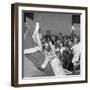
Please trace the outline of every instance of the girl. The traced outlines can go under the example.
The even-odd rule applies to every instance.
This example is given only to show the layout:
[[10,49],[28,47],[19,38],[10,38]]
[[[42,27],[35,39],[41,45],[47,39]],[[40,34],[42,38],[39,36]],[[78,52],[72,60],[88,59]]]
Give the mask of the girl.
[[59,77],[65,76],[65,73],[61,63],[58,57],[55,53],[55,49],[54,45],[52,45],[51,41],[49,41],[50,49],[51,47],[50,53],[46,54],[46,58],[43,64],[42,63],[42,67],[46,68],[44,67],[46,67],[48,62],[50,62],[51,65],[55,76],[61,76]]

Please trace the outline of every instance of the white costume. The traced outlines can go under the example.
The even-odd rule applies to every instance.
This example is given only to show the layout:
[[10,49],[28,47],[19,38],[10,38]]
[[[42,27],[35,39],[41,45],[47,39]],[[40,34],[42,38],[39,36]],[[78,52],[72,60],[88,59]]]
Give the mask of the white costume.
[[73,65],[74,64],[79,61],[79,57],[81,52],[81,46],[80,41],[79,43],[74,45],[71,49],[73,50],[74,54],[72,61]]

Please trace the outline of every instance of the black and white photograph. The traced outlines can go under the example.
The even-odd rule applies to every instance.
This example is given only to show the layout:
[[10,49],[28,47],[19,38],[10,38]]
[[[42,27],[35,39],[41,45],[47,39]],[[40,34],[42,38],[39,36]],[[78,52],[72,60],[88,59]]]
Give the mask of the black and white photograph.
[[23,40],[24,46],[24,71],[23,73],[24,77],[34,77],[51,76],[58,76],[63,77],[69,75],[80,75],[80,69],[81,53],[81,49],[80,32],[80,14],[76,14],[58,13],[38,12],[28,11],[26,12],[23,11],[24,14],[23,17],[24,22],[22,26],[24,30],[23,29],[24,42]]
[[86,74],[86,52],[87,54],[86,47],[86,22],[86,8],[82,7],[83,8],[75,7],[73,9],[69,7],[66,8],[62,7],[49,7],[47,4],[47,7],[42,5],[44,7],[39,7],[38,5],[29,7],[31,6],[23,6],[21,3],[21,6],[17,5],[18,9],[19,10],[15,9],[16,11],[16,16],[18,17],[16,21],[16,25],[18,30],[18,50],[15,52],[18,52],[18,60],[17,62],[18,66],[17,71],[18,69],[17,77],[18,75],[18,83],[21,84],[33,84],[40,83],[38,84],[48,83],[46,84],[50,83],[57,82],[58,84],[64,82],[72,82],[85,81],[86,79],[85,72]]

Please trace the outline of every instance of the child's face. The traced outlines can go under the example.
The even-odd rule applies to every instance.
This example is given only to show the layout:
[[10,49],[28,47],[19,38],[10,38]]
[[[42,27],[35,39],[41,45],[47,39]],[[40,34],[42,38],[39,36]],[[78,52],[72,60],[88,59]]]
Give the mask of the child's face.
[[45,43],[45,46],[48,47],[48,43]]
[[76,43],[77,45],[77,41],[78,41],[76,37],[74,40],[75,45]]
[[69,40],[69,45],[72,46],[72,42],[70,41]]
[[64,44],[60,43],[60,47],[64,46],[62,45]]
[[60,40],[57,40],[57,43],[60,44]]

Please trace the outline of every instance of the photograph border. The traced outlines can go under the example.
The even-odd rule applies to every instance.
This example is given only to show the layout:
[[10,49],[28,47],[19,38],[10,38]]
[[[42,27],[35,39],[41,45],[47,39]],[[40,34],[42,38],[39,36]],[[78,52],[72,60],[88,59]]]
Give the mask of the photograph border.
[[[88,27],[87,29],[88,25],[88,9],[87,7],[77,6],[72,6],[56,5],[52,5],[40,4],[24,3],[13,3],[15,4],[11,4],[11,86],[17,87],[28,86],[35,86],[48,85],[52,85],[63,84],[67,84],[82,83],[87,83],[88,81],[88,59],[87,61],[88,57],[87,59],[88,55]],[[57,8],[66,9],[74,9],[81,10],[85,10],[85,65],[86,63],[85,68],[85,80],[75,81],[71,81],[55,82],[40,83],[28,84],[30,83],[26,84],[19,84],[18,81],[18,67],[19,69],[18,64],[18,47],[19,49],[18,44],[18,37],[19,39],[18,32],[19,32],[18,29],[18,7],[20,6],[35,7],[54,8],[59,9]]]

